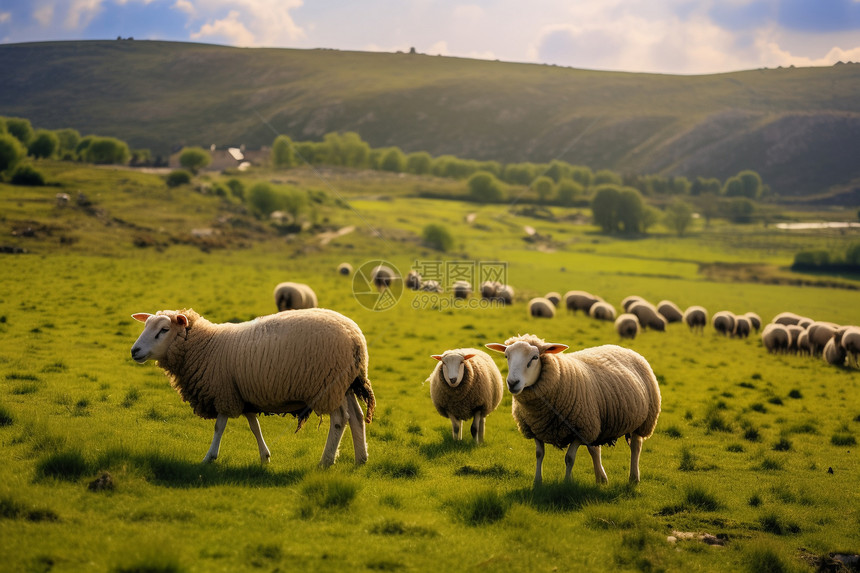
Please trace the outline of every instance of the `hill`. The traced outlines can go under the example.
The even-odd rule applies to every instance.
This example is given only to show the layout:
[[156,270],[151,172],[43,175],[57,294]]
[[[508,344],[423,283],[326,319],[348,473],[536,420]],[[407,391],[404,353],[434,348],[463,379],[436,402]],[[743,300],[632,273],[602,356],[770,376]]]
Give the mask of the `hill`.
[[39,128],[73,127],[84,133],[113,135],[162,155],[182,145],[239,144],[255,147],[270,144],[277,130],[297,140],[317,139],[331,131],[356,131],[373,146],[504,161],[548,161],[554,159],[625,172],[726,178],[748,167],[759,172],[776,193],[787,197],[851,190],[860,183],[860,165],[853,159],[860,137],[860,64],[841,64],[829,68],[767,69],[703,76],[678,76],[605,72],[413,54],[361,53],[327,50],[243,49],[211,45],[128,40],[35,43],[0,45],[0,75],[6,79],[0,95],[0,114],[27,117]]

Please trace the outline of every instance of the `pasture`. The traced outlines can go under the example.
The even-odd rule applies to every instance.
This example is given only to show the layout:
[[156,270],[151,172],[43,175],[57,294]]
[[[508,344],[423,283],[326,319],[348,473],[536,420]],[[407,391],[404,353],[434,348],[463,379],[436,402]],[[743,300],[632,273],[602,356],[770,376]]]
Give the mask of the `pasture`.
[[[617,306],[629,294],[715,310],[756,311],[766,322],[783,309],[844,324],[860,324],[858,290],[814,286],[821,277],[805,277],[806,285],[779,284],[798,244],[838,246],[857,237],[819,234],[790,235],[771,229],[717,225],[681,240],[660,233],[638,241],[615,241],[569,219],[580,210],[554,209],[555,220],[534,219],[502,207],[414,198],[414,191],[433,182],[381,176],[365,181],[342,174],[323,183],[308,171],[291,172],[292,185],[319,188],[348,200],[350,206],[323,204],[319,217],[334,229],[353,225],[356,230],[324,242],[309,233],[286,237],[260,231],[224,199],[185,188],[167,189],[156,175],[58,164],[42,166],[65,192],[85,191],[93,208],[55,207],[56,188],[28,189],[0,184],[3,241],[28,248],[28,254],[0,254],[0,553],[5,571],[247,571],[356,569],[379,571],[467,570],[538,571],[566,570],[812,571],[833,553],[860,553],[860,470],[856,440],[860,430],[860,371],[829,366],[817,358],[767,355],[755,335],[746,340],[723,338],[708,327],[700,337],[679,324],[621,343],[611,324],[563,312],[550,321],[528,318],[524,301],[550,291],[589,290]],[[260,417],[273,460],[263,467],[244,419],[230,421],[216,463],[201,466],[214,424],[195,417],[155,364],[134,364],[128,352],[142,329],[129,315],[190,306],[214,322],[239,321],[275,312],[272,288],[284,279],[312,284],[321,304],[354,318],[367,337],[378,414],[368,429],[369,462],[356,469],[347,430],[337,464],[325,471],[317,468],[329,424],[314,415],[298,434],[292,417]],[[661,384],[663,412],[642,453],[640,486],[626,485],[630,451],[623,442],[602,451],[610,484],[597,486],[587,455],[581,450],[570,485],[563,483],[563,452],[547,447],[543,486],[533,490],[534,445],[520,436],[510,414],[511,394],[487,420],[485,445],[452,441],[449,422],[433,409],[425,380],[436,363],[429,356],[453,347],[482,346],[526,331],[577,349],[607,343],[628,345],[649,360]],[[396,305],[384,312],[368,310],[353,294],[352,278],[335,274],[338,262],[360,265],[383,258],[405,273],[413,264],[451,261],[502,262],[518,297],[512,306],[451,308],[449,296],[403,291]],[[712,263],[754,264],[778,284],[706,280],[699,265]],[[455,252],[440,254],[421,246],[417,236],[429,219],[447,225],[456,239]],[[218,243],[201,243],[190,230],[216,226]],[[522,240],[525,224],[552,238],[537,244]],[[712,535],[720,544],[713,545],[675,533]],[[35,230],[32,237],[10,236],[25,223]],[[215,226],[230,215],[247,225]],[[832,279],[856,288],[856,280]],[[494,356],[505,375],[503,356]]]

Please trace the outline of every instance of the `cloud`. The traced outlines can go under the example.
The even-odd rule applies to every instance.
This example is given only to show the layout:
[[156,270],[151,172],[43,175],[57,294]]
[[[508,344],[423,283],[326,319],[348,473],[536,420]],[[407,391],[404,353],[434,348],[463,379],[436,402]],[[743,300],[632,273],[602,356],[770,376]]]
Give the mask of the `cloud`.
[[220,40],[232,45],[247,47],[255,44],[255,37],[253,33],[249,31],[239,19],[239,11],[231,10],[225,18],[209,23],[203,25],[198,32],[193,33],[189,36],[194,40],[209,39]]
[[36,9],[33,13],[33,18],[43,27],[48,27],[52,24],[54,13],[54,9],[53,5],[47,4]]
[[86,27],[97,14],[101,7],[102,0],[73,0],[69,4],[64,23],[64,27],[71,30],[77,30]]
[[11,16],[12,16],[10,12],[0,12],[0,24],[3,24],[11,21]]
[[295,23],[290,11],[302,6],[302,0],[176,0],[172,7],[188,14],[191,19],[190,28],[194,28],[198,20],[204,21],[196,31],[191,33],[191,39],[210,39],[223,41],[233,45],[252,46],[281,46],[288,45],[305,37],[305,31]]
[[485,11],[481,6],[474,4],[463,4],[455,7],[453,11],[453,17],[458,20],[473,21],[480,21],[485,15]]

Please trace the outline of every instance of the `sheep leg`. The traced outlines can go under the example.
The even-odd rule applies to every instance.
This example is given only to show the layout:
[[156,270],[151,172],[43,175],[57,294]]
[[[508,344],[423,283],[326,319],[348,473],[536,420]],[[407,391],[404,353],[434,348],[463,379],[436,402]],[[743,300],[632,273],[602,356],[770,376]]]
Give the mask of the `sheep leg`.
[[228,418],[225,414],[218,414],[216,419],[213,439],[209,449],[203,460],[203,463],[207,463],[215,461],[219,454],[221,438],[226,427]]
[[587,448],[593,463],[596,481],[599,484],[608,482],[608,477],[602,465],[601,454],[601,450],[600,446],[588,446]]
[[473,438],[477,444],[482,444],[484,439],[484,432],[485,416],[480,412],[476,412],[473,418],[470,430]]
[[330,427],[324,452],[319,463],[320,467],[328,467],[332,465],[336,459],[341,439],[345,429],[345,425],[348,415],[343,402],[340,406],[330,414]]
[[452,435],[454,440],[462,440],[462,426],[461,421],[454,416],[449,416],[452,424]]
[[248,421],[250,429],[256,439],[260,455],[261,462],[263,465],[268,464],[270,457],[270,452],[263,438],[259,421],[255,413],[246,413],[245,416]]
[[364,414],[356,397],[352,392],[348,392],[345,397],[348,416],[348,421],[352,436],[355,455],[355,464],[360,465],[366,463],[368,456],[365,428]]
[[544,442],[536,438],[535,437],[536,459],[536,467],[534,481],[534,487],[536,488],[542,484],[542,463],[544,458],[545,450]]
[[640,482],[639,461],[643,442],[643,438],[633,433],[630,438],[631,459],[629,481],[637,484]]
[[568,482],[571,480],[571,475],[572,469],[574,465],[575,460],[578,449],[581,443],[574,441],[569,446],[567,451],[565,455],[565,462],[566,468],[565,477],[565,481]]

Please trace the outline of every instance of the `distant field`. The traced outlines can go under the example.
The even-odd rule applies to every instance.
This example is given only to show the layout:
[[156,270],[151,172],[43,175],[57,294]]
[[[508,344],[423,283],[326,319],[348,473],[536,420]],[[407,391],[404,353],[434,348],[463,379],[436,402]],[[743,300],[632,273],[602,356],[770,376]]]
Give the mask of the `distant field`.
[[[577,210],[554,209],[555,222],[509,213],[508,208],[415,198],[412,178],[341,176],[323,180],[301,169],[287,175],[298,187],[320,189],[349,203],[321,205],[318,220],[331,229],[356,228],[323,244],[319,234],[280,235],[242,212],[239,202],[182,188],[168,189],[155,174],[48,163],[42,167],[60,187],[33,189],[0,185],[0,245],[26,247],[28,254],[0,254],[0,475],[0,555],[9,571],[42,570],[184,571],[331,570],[347,567],[384,571],[489,569],[502,571],[573,570],[813,571],[830,552],[860,553],[860,469],[856,442],[860,429],[860,372],[807,357],[767,355],[756,336],[743,340],[719,337],[710,327],[699,337],[677,325],[621,343],[610,324],[564,313],[545,321],[528,318],[524,302],[533,294],[582,288],[601,295],[616,306],[629,294],[740,312],[757,311],[766,321],[782,309],[845,324],[860,324],[858,290],[706,279],[699,263],[755,264],[774,276],[786,276],[796,247],[846,245],[857,235],[809,233],[797,235],[759,226],[698,226],[688,239],[657,233],[643,240],[619,241],[598,235],[594,226],[569,222]],[[137,365],[128,354],[141,329],[130,314],[190,306],[215,322],[246,320],[275,311],[272,288],[283,279],[309,283],[323,305],[352,317],[366,333],[378,410],[368,430],[369,464],[355,469],[348,431],[336,466],[317,470],[329,423],[314,416],[297,435],[293,418],[261,418],[273,462],[263,469],[245,421],[231,420],[216,464],[199,465],[212,437],[212,423],[195,417],[154,364]],[[630,450],[623,443],[603,451],[610,485],[597,487],[586,454],[580,451],[572,484],[563,484],[563,451],[547,449],[543,487],[533,491],[534,445],[520,436],[510,415],[511,394],[488,419],[484,446],[451,440],[449,422],[435,413],[425,381],[435,364],[429,355],[454,347],[484,345],[525,331],[578,348],[618,342],[646,356],[662,384],[663,410],[654,436],[644,444],[639,487],[626,486]],[[342,260],[357,266],[382,258],[404,272],[413,265],[440,262],[504,263],[519,296],[511,307],[451,309],[450,299],[406,291],[391,311],[370,312],[352,295],[351,279],[333,271]],[[420,231],[429,220],[445,223],[456,239],[455,251],[443,255],[420,245]],[[675,532],[712,534],[724,547],[692,540],[666,541]],[[116,489],[91,492],[88,485],[108,471]],[[523,240],[525,224],[551,239],[535,244]],[[59,190],[73,195],[72,206],[58,208],[53,197]],[[93,201],[87,209],[74,205],[77,190]],[[860,284],[849,278],[823,277],[851,288]],[[193,229],[218,230],[209,243]],[[282,177],[256,171],[246,181]]]

